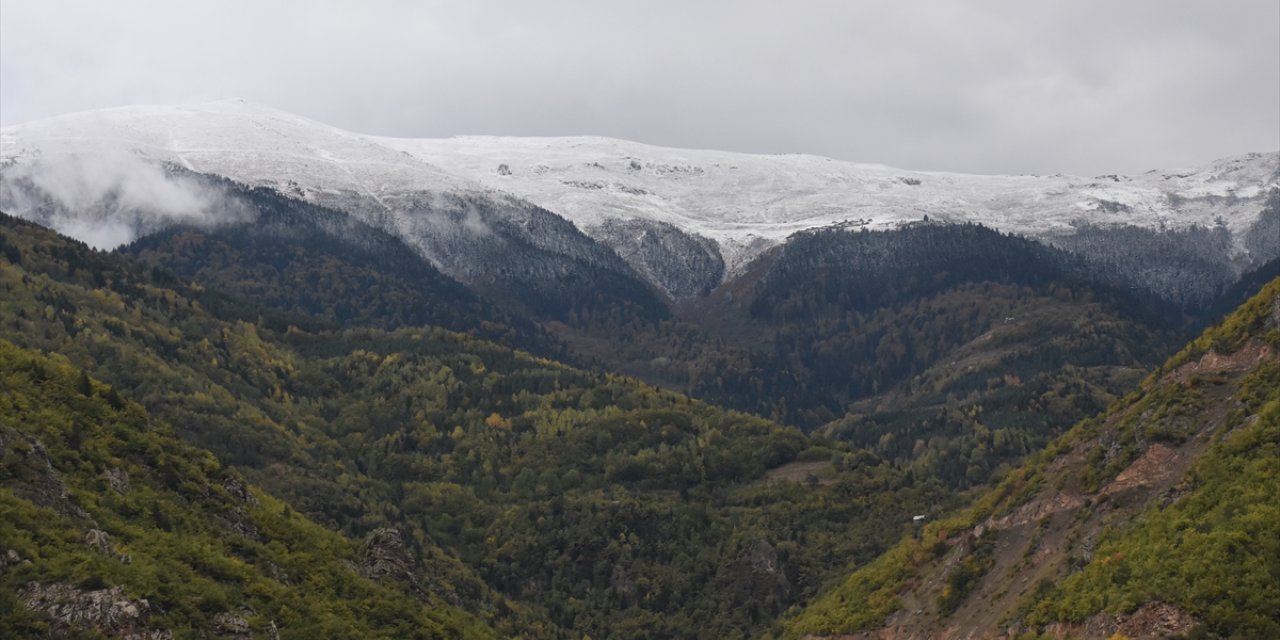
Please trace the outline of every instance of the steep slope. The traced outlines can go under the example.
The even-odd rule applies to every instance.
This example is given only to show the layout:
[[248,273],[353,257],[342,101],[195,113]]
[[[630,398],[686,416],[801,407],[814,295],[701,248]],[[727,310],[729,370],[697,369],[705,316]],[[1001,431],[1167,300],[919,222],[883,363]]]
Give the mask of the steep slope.
[[[394,327],[434,323],[543,354],[567,356],[640,375],[713,401],[808,428],[836,420],[825,432],[955,486],[983,482],[995,468],[1035,449],[1136,382],[1140,371],[1172,350],[1173,333],[1107,297],[1105,289],[1066,278],[1072,259],[1032,242],[976,227],[932,225],[871,233],[825,230],[796,235],[769,265],[761,283],[733,282],[744,305],[688,304],[678,312],[691,321],[638,322],[635,313],[573,313],[567,323],[549,323],[576,348],[567,351],[535,327],[537,317],[500,310],[422,262],[394,238],[350,218],[263,190],[238,190],[236,195],[259,212],[254,221],[211,228],[185,225],[146,236],[123,249],[166,268],[279,309],[316,313],[347,326]],[[967,439],[984,428],[992,433],[984,450],[976,452],[976,442],[954,448],[952,437]],[[1071,387],[1072,402],[1041,402],[1046,393]],[[913,443],[922,437],[938,450],[921,455]],[[732,332],[716,327],[746,324],[751,330]],[[1038,406],[1036,421],[1019,417]],[[962,372],[946,366],[963,360]]]
[[1267,283],[1280,276],[1280,257],[1251,271],[1244,274],[1239,281],[1221,295],[1206,314],[1213,319],[1219,319],[1227,316],[1250,298]]
[[110,387],[68,364],[65,359],[40,355],[0,340],[0,512],[0,550],[0,627],[7,638],[62,637],[186,638],[233,637],[493,638],[494,632],[439,598],[370,580],[360,546],[303,518],[217,462],[210,453],[181,444],[172,429]]
[[1095,419],[1084,421],[961,515],[921,527],[893,551],[856,572],[787,624],[787,637],[958,638],[1047,633],[1052,637],[1160,637],[1188,633],[1201,637],[1271,637],[1280,632],[1280,569],[1274,561],[1280,554],[1280,493],[1276,493],[1280,434],[1280,280],[1273,280],[1238,310],[1169,361],[1132,394]]
[[[680,318],[645,324],[631,314],[574,314],[567,323],[549,323],[571,346],[574,357],[635,374],[712,401],[807,428],[825,426],[823,433],[871,450],[922,477],[940,478],[956,488],[982,482],[1001,466],[1039,448],[1076,421],[1099,410],[1175,347],[1178,333],[1137,311],[1141,306],[1104,288],[1065,277],[1071,258],[1032,242],[976,227],[935,225],[868,234],[831,230],[801,234],[780,250],[760,283],[733,282],[739,289],[733,302],[721,304],[727,291],[679,310]],[[408,259],[399,264],[396,247],[345,220],[339,239],[363,238],[377,247],[374,253],[309,229],[297,216],[262,213],[256,222],[207,230],[185,227],[152,235],[126,247],[154,262],[281,309],[317,311],[351,325],[394,327],[427,314],[445,324],[543,353],[557,351],[529,338],[518,319],[466,323],[467,310],[484,311],[444,286],[419,293],[424,282]],[[286,211],[308,205],[278,197]]]
[[[1016,456],[1033,451],[1083,417],[1098,411],[1184,342],[1181,314],[1150,306],[1126,292],[1073,275],[1082,265],[1074,257],[1032,241],[973,225],[920,225],[882,232],[820,230],[799,234],[711,296],[677,306],[677,319],[651,327],[623,326],[624,339],[562,333],[575,348],[620,369],[688,391],[691,395],[809,429],[830,425],[826,433],[855,441],[905,465],[922,459],[916,440],[934,441],[948,451],[947,473],[931,466],[926,475],[966,481],[969,454],[944,445],[950,435],[971,435],[980,429],[1015,431],[1000,436],[1001,448]],[[974,475],[995,469],[982,464]],[[901,436],[882,440],[888,430]],[[1035,420],[1024,416],[1036,408]]]
[[247,478],[322,525],[368,542],[372,573],[459,606],[508,637],[694,638],[710,633],[753,636],[844,568],[829,558],[866,561],[897,538],[910,513],[954,504],[952,494],[937,483],[911,477],[876,457],[747,415],[728,412],[618,376],[584,372],[439,328],[328,331],[302,323],[259,320],[260,308],[221,302],[205,289],[120,256],[93,251],[30,223],[0,217],[0,337],[29,348],[55,351],[99,377]]
[[592,235],[612,248],[641,274],[678,300],[706,294],[720,284],[725,273],[725,266],[719,250],[713,241],[684,231],[667,223],[635,219],[606,220]]
[[530,321],[501,308],[435,268],[397,238],[346,215],[283,196],[263,188],[247,189],[227,184],[227,193],[257,212],[253,220],[212,226],[184,224],[146,235],[118,250],[213,288],[283,311],[318,317],[345,327],[363,326],[390,329],[406,326],[432,325],[467,333],[546,355],[561,355],[562,348]]
[[[1072,342],[1033,355],[1022,348],[1023,363],[1004,362],[1004,373],[1028,378],[1064,366],[1151,366],[1173,349],[1164,331],[1179,321],[1152,310],[1131,296],[1083,276],[1085,268],[1077,258],[1041,244],[977,225],[941,225],[929,224],[885,232],[816,231],[799,234],[784,246],[755,286],[748,303],[752,317],[774,329],[786,352],[804,366],[792,369],[806,377],[788,397],[813,395],[828,398],[826,407],[835,412],[854,401],[877,395],[914,377],[933,365],[956,361],[965,355],[954,351],[986,336],[989,350],[1020,351],[1014,344],[992,340],[1007,325],[1021,325],[1022,333],[1012,341],[1033,344],[1040,340]],[[1056,319],[1068,324],[1030,326],[1038,306],[1051,305],[1057,301]],[[1091,328],[1084,334],[1070,322],[1086,317]]]

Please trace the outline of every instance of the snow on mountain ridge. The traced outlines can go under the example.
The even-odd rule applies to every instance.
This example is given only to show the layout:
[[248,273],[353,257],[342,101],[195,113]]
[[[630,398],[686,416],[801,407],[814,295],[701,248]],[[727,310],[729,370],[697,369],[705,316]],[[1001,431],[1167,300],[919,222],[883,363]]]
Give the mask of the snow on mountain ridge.
[[[194,172],[220,175],[246,185],[272,188],[288,195],[347,212],[407,239],[440,267],[438,258],[420,238],[424,220],[413,211],[462,193],[486,200],[506,200],[510,197],[358,135],[306,118],[242,100],[225,100],[195,105],[123,107],[75,113],[5,128],[0,136],[0,164],[43,174],[46,182],[65,183],[65,173],[87,169],[91,173],[112,174],[121,159],[135,158],[153,163],[178,165]],[[84,227],[70,223],[60,230]],[[128,241],[128,236],[110,235]]]
[[778,243],[796,231],[841,223],[882,229],[924,219],[978,223],[1043,239],[1072,232],[1081,222],[1175,228],[1216,223],[1200,209],[1177,201],[1212,198],[1242,201],[1216,204],[1217,212],[1236,236],[1246,230],[1257,217],[1268,190],[1277,186],[1280,153],[1252,154],[1221,160],[1191,172],[1156,172],[1133,177],[991,176],[902,170],[882,165],[859,164],[808,155],[760,155],[698,150],[670,149],[604,138],[518,138],[464,137],[439,140],[381,139],[385,143],[497,189],[504,189],[570,218],[588,233],[609,218],[630,217],[664,222],[719,241],[733,270],[752,257],[754,250],[733,250],[758,238],[760,246]]
[[76,113],[4,128],[0,143],[0,162],[18,161],[26,154],[48,159],[62,154],[129,153],[154,161],[173,163],[198,172],[218,174],[249,185],[275,187],[295,195],[314,196],[324,201],[324,195],[343,191],[362,194],[379,203],[381,194],[403,191],[489,191],[485,187],[347,131],[309,119],[241,100],[225,100],[197,105],[123,107]]
[[661,147],[603,137],[525,138],[478,136],[437,139],[399,139],[356,134],[288,113],[235,99],[197,105],[125,107],[73,114],[0,129],[0,167],[66,155],[122,152],[224,176],[249,185],[266,186],[396,228],[406,238],[422,232],[422,222],[410,219],[425,200],[468,194],[494,201],[531,202],[565,217],[583,231],[626,255],[623,234],[605,230],[606,222],[633,220],[668,226],[715,241],[731,274],[760,252],[801,230],[834,225],[887,229],[922,220],[973,222],[1048,240],[1072,233],[1082,224],[1180,228],[1224,222],[1238,243],[1258,218],[1269,190],[1280,186],[1280,152],[1258,153],[1222,159],[1189,171],[1154,171],[1135,176],[993,176],[913,171],[807,155],[765,155]]
[[[221,176],[246,186],[271,188],[291,197],[343,212],[364,223],[395,236],[450,277],[502,292],[556,315],[592,301],[590,286],[580,291],[563,283],[608,283],[609,294],[653,295],[614,250],[590,239],[569,221],[505,192],[499,192],[364,137],[285,113],[235,100],[181,107],[134,107],[76,114],[4,129],[4,145],[0,150],[0,208],[107,249],[174,224],[250,223],[263,210],[242,190],[202,176]],[[164,195],[182,209],[170,207],[148,194]]]

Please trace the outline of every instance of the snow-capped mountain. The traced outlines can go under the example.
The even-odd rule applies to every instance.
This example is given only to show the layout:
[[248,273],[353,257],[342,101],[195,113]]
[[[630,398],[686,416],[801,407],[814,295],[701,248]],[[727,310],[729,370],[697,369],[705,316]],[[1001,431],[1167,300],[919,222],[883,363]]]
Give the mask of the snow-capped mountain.
[[197,172],[219,174],[246,184],[269,186],[322,203],[339,194],[360,194],[376,202],[384,195],[428,189],[434,191],[484,190],[479,184],[466,180],[370,139],[305,118],[238,99],[194,105],[176,106],[138,106],[74,113],[0,129],[0,161],[7,163],[62,157],[128,153],[149,160],[176,164]]
[[630,268],[610,250],[589,239],[565,220],[526,201],[440,169],[381,142],[290,114],[237,99],[190,106],[138,106],[71,114],[0,130],[0,207],[106,249],[172,222],[213,222],[245,219],[244,204],[201,185],[194,175],[211,173],[251,187],[268,187],[289,196],[344,212],[397,236],[446,273],[465,281],[484,283],[499,279],[529,282],[549,280],[578,268],[600,269],[631,276]]
[[[645,279],[678,297],[703,292],[797,231],[835,225],[879,230],[922,221],[975,222],[1082,250],[1095,245],[1073,241],[1083,229],[1117,225],[1176,231],[1195,226],[1222,227],[1228,234],[1236,270],[1266,259],[1270,229],[1262,220],[1270,192],[1280,187],[1280,152],[1248,154],[1181,171],[1153,171],[1136,176],[989,176],[910,171],[806,155],[764,155],[666,148],[599,137],[399,139],[361,135],[242,100],[185,106],[138,106],[73,114],[0,129],[0,206],[21,216],[41,219],[70,233],[90,233],[83,217],[95,193],[111,193],[108,209],[94,215],[110,217],[112,210],[150,208],[157,221],[210,217],[200,195],[149,187],[158,164],[221,176],[341,210],[398,235],[447,272],[464,279],[486,278],[517,244],[602,264],[623,260]],[[616,256],[554,221],[548,211],[561,215]],[[107,234],[105,244],[127,240],[127,232]],[[151,175],[133,165],[151,165]],[[32,186],[45,195],[33,200]]]
[[763,155],[666,148],[600,137],[538,138],[463,137],[440,140],[380,139],[385,143],[452,172],[518,195],[565,216],[589,233],[617,218],[660,221],[719,242],[731,272],[755,255],[761,247],[778,243],[796,231],[839,224],[884,228],[922,220],[977,223],[1041,239],[1070,234],[1082,224],[1177,228],[1214,225],[1219,216],[1234,236],[1241,236],[1256,222],[1269,190],[1280,185],[1280,153],[1256,153],[1220,160],[1196,169],[1148,172],[1137,176],[995,176],[910,171],[807,155]]

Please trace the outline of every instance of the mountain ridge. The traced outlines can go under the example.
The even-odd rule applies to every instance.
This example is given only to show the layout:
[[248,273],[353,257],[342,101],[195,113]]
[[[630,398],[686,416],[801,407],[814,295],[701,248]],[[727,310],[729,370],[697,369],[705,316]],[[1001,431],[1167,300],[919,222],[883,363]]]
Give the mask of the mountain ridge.
[[1280,438],[1280,358],[1280,279],[1273,279],[1250,299],[1155,370],[1137,390],[1112,404],[1107,411],[1081,422],[977,499],[969,509],[917,528],[893,550],[855,572],[786,624],[784,637],[862,639],[1009,637],[1273,637],[1280,628],[1275,560],[1275,447]]
[[[480,238],[497,222],[511,219],[519,227],[531,208],[541,208],[568,219],[577,229],[616,252],[643,278],[676,298],[695,295],[743,271],[764,249],[784,243],[794,232],[829,226],[876,229],[893,228],[923,220],[977,223],[1055,243],[1068,242],[1085,227],[1129,225],[1158,230],[1222,226],[1230,235],[1229,263],[1238,273],[1271,259],[1245,238],[1259,220],[1271,190],[1280,189],[1280,152],[1252,153],[1217,160],[1191,170],[1152,171],[1136,176],[988,176],[907,170],[806,155],[769,155],[667,148],[601,137],[522,138],[474,136],[439,139],[404,139],[361,135],[246,101],[232,100],[195,105],[122,107],[61,116],[0,129],[0,169],[11,175],[38,172],[40,166],[73,161],[82,170],[94,155],[127,165],[138,158],[221,175],[251,186],[267,186],[294,197],[344,211],[401,236],[435,264],[458,277],[467,265],[450,265],[437,237],[444,225]],[[21,216],[32,217],[13,185],[0,191],[0,204]],[[693,282],[668,276],[667,262],[698,272]],[[94,168],[101,180],[125,181],[131,175]],[[469,203],[487,203],[498,217],[475,216]],[[712,242],[720,255],[708,263],[703,241]],[[672,239],[666,228],[680,231],[687,239]],[[626,234],[617,232],[619,222],[633,225]]]

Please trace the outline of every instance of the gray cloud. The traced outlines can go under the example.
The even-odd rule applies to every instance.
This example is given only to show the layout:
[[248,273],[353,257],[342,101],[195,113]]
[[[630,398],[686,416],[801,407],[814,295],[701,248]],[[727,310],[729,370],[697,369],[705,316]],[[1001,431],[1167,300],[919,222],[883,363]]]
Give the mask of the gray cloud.
[[1097,174],[1196,164],[1221,156],[1280,147],[1280,4],[1272,0],[1128,0],[845,2],[682,1],[422,2],[387,0],[357,3],[229,0],[223,2],[7,0],[0,4],[0,121],[10,124],[73,110],[143,102],[187,102],[241,96],[357,131],[399,136],[599,134],[658,144],[762,152],[805,152],[913,168],[980,172]]
[[251,219],[254,213],[248,206],[188,174],[167,172],[161,167],[125,153],[111,154],[95,153],[91,155],[67,155],[6,167],[0,171],[0,209],[20,217],[36,221],[99,249],[111,249],[131,241],[142,235],[173,224],[208,226]]

